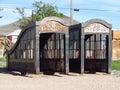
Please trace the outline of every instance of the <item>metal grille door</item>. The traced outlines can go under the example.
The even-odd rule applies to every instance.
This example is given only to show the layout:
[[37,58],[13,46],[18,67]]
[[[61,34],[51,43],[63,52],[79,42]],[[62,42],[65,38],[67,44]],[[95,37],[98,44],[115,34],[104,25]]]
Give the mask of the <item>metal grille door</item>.
[[55,71],[53,72],[58,71],[64,71],[64,64],[65,56],[64,52],[65,54],[65,48],[64,50],[65,44],[64,46],[65,40],[64,42],[65,36],[64,34],[56,33],[49,33],[47,34],[41,34],[40,37],[40,62],[41,60],[40,67],[41,71]]
[[106,67],[107,54],[106,50],[107,52],[107,35],[101,34],[89,34],[91,35],[86,35],[85,38],[85,68],[86,70],[95,71],[100,71],[105,67]]

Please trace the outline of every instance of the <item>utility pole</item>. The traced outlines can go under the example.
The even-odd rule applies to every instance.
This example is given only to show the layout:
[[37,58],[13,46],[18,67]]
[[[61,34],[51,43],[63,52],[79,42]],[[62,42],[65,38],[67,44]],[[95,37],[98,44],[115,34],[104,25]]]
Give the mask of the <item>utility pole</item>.
[[71,4],[73,4],[72,0],[70,0],[70,25],[73,25],[73,11],[78,11],[80,10],[76,8],[74,9],[73,10],[73,5]]
[[72,13],[73,9],[72,4],[72,0],[70,0],[70,23],[72,26],[73,22],[73,11]]

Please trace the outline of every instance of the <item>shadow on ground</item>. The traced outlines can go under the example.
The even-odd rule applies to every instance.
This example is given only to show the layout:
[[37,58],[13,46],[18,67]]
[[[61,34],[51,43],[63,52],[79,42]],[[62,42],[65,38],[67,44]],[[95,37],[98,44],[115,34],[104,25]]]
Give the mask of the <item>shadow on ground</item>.
[[4,74],[16,76],[19,76],[24,77],[33,78],[33,77],[26,75],[21,75],[21,73],[16,71],[10,71],[6,69],[8,68],[0,68],[0,75],[1,73]]
[[[76,76],[74,77],[79,76],[86,74],[97,75],[108,75],[106,73],[96,72],[97,73],[86,72],[83,74],[78,73],[74,72],[70,72],[69,74],[61,73],[57,73],[53,74],[49,73],[43,73],[43,75],[47,76],[45,75],[50,76],[60,77],[69,76],[74,76],[72,77]],[[21,75],[21,73],[20,72],[12,71],[8,71],[7,68],[0,68],[0,74],[3,73],[1,74],[6,74],[16,76],[21,76],[31,78],[35,78],[29,75],[23,75],[25,76]],[[42,75],[41,73],[40,75]],[[36,75],[36,74],[35,73],[35,75]],[[37,73],[37,75],[38,75],[38,74]],[[118,75],[118,74],[117,73],[117,75]],[[120,77],[120,74],[119,75]]]
[[[10,71],[6,69],[8,68],[0,68],[0,73],[5,74],[16,76],[21,76],[25,77],[32,78],[31,76],[27,75],[21,75],[21,73],[16,71]],[[60,74],[56,75],[57,74],[52,74],[46,73],[42,75],[53,76],[58,77],[62,77]],[[34,74],[37,75],[39,74]]]
[[20,75],[18,76],[22,75],[21,74],[17,72],[9,71],[8,72],[7,68],[0,68],[0,73],[6,74],[10,74],[16,76]]

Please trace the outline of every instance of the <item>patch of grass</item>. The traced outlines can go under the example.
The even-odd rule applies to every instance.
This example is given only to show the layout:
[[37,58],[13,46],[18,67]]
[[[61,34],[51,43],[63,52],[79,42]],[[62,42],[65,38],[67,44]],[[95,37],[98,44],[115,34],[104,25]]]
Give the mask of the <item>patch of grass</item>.
[[7,58],[3,57],[1,58],[0,59],[0,68],[2,68],[6,67],[6,59]]
[[112,64],[112,69],[115,70],[120,70],[120,60],[116,60],[118,61],[113,61]]
[[3,58],[0,58],[0,62],[6,62],[6,58],[5,57],[1,57]]

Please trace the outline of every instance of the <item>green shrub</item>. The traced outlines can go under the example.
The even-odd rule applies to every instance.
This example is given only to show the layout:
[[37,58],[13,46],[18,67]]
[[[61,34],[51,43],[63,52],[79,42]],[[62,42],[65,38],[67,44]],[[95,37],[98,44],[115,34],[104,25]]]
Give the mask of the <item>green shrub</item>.
[[120,70],[120,60],[116,60],[118,61],[113,61],[112,64],[112,69],[115,70]]
[[6,62],[6,58],[5,57],[1,57],[3,58],[0,58],[0,62]]
[[6,66],[6,59],[7,58],[3,57],[1,58],[0,59],[0,68],[5,68]]

